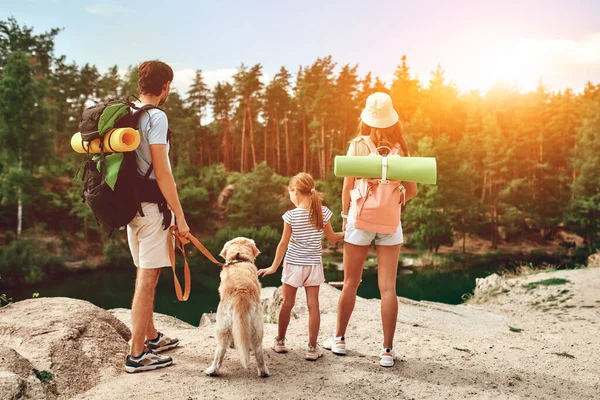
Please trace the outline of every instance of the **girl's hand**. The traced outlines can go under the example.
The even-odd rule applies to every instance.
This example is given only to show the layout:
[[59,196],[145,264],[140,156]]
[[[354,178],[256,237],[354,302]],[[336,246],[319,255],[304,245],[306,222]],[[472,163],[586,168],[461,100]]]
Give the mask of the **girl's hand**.
[[276,272],[276,271],[278,269],[273,266],[271,266],[271,267],[263,269],[258,270],[257,272],[257,276],[264,276],[272,274]]

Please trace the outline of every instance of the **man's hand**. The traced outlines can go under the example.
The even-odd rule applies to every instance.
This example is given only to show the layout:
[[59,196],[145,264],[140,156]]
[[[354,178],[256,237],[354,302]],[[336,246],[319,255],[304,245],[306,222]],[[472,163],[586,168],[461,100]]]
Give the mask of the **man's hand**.
[[187,238],[189,234],[190,230],[190,229],[184,217],[182,217],[176,219],[177,225],[177,234],[182,237]]
[[278,269],[273,266],[271,266],[271,267],[263,269],[257,271],[257,275],[260,276],[264,276],[272,274],[276,272],[276,271]]

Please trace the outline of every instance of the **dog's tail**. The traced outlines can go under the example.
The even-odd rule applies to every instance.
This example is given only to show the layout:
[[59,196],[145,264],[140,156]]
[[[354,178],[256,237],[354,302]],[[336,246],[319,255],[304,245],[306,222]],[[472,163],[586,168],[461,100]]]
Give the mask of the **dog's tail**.
[[243,296],[235,295],[232,300],[232,327],[234,343],[239,355],[241,364],[244,368],[248,368],[248,366],[250,355],[249,353],[252,341],[251,315],[256,311],[254,306],[247,301]]

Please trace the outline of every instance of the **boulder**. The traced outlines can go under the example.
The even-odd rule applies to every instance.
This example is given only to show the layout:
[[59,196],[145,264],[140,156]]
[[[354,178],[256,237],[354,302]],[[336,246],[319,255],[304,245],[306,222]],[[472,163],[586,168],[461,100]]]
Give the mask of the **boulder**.
[[494,274],[488,276],[484,278],[476,278],[476,282],[475,295],[479,292],[488,292],[497,290],[506,287],[505,282],[503,278],[498,275],[499,274],[494,273]]
[[600,267],[600,252],[597,252],[597,253],[590,255],[587,260],[587,266],[591,268],[596,267]]
[[[37,376],[31,363],[14,350],[8,347],[0,345],[0,400],[27,399],[38,399],[51,398],[55,396],[55,386],[52,382],[47,380],[43,383]],[[48,392],[48,397],[45,393]]]
[[[49,398],[59,397],[68,398],[88,390],[103,380],[112,378],[122,371],[124,359],[128,351],[127,342],[130,338],[130,331],[124,324],[108,312],[86,301],[64,298],[37,298],[19,302],[0,308],[0,353],[3,359],[0,371],[2,393],[15,393],[19,395],[8,398]],[[45,396],[41,396],[39,381]]]

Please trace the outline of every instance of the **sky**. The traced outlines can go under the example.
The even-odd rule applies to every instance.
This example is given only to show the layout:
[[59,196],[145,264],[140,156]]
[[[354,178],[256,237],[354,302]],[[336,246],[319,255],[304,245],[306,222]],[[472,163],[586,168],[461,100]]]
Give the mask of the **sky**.
[[300,65],[309,65],[319,57],[331,55],[338,66],[358,63],[361,77],[369,72],[389,83],[402,55],[406,55],[411,72],[427,86],[432,71],[440,64],[446,72],[446,78],[464,92],[474,89],[484,92],[497,81],[502,80],[524,91],[534,90],[539,80],[552,91],[570,88],[579,92],[588,81],[600,84],[600,0],[543,1],[521,0],[490,1],[472,0],[371,1],[339,0],[268,1],[190,0],[0,0],[0,20],[15,17],[19,24],[34,27],[34,33],[41,33],[55,27],[63,28],[56,38],[55,55],[63,55],[80,65],[94,63],[102,73],[115,64],[124,72],[127,67],[148,59],[159,59],[170,64],[176,72],[173,87],[183,94],[187,91],[197,68],[202,70],[208,84],[213,87],[217,81],[230,80],[238,65],[262,63],[266,82],[283,66],[295,73]]

